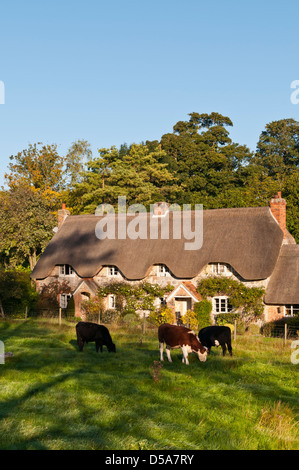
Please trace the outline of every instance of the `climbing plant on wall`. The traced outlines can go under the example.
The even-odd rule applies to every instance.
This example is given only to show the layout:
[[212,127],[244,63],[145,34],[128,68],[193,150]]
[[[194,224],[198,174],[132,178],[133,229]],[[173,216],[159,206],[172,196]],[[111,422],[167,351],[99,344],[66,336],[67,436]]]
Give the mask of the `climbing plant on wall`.
[[260,316],[263,312],[263,296],[265,292],[264,288],[252,287],[248,287],[236,280],[224,277],[209,277],[200,281],[197,287],[197,291],[206,299],[212,297],[224,295],[229,297],[230,303],[234,311],[238,311],[244,320],[249,321]]
[[136,313],[137,310],[144,310],[151,311],[155,310],[155,306],[154,302],[156,298],[162,298],[167,292],[171,292],[174,286],[168,285],[164,288],[163,288],[156,284],[152,284],[147,282],[141,282],[134,285],[123,282],[112,282],[99,287],[98,292],[98,298],[104,298],[110,295],[114,295],[116,302],[116,309],[123,315],[131,313]]

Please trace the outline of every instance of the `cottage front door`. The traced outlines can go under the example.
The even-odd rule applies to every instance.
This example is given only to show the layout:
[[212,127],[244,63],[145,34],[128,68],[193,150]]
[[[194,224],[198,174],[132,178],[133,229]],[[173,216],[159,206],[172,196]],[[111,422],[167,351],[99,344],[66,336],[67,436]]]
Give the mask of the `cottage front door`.
[[180,318],[185,315],[188,309],[191,308],[191,299],[187,298],[175,298],[175,312],[178,325],[180,322]]

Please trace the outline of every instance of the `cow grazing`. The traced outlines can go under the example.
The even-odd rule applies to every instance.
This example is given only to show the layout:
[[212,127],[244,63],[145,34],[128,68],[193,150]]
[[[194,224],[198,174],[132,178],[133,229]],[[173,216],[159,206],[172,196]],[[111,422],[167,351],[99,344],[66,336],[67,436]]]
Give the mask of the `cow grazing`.
[[158,329],[158,334],[160,354],[160,360],[163,361],[164,342],[166,345],[166,351],[169,362],[172,362],[170,353],[170,349],[178,348],[180,347],[182,349],[183,357],[182,361],[187,365],[189,364],[188,357],[188,353],[194,352],[197,354],[200,361],[205,362],[207,357],[207,348],[203,347],[195,333],[190,329],[183,326],[172,325],[167,323],[161,325]]
[[96,324],[91,322],[79,322],[76,326],[77,340],[80,353],[83,349],[84,343],[95,342],[96,349],[97,353],[99,349],[103,352],[103,345],[106,346],[109,352],[116,352],[115,344],[112,341],[109,331],[105,326]]
[[229,327],[223,326],[210,326],[204,328],[200,330],[198,336],[201,343],[208,348],[209,354],[212,346],[222,346],[223,356],[225,356],[226,352],[226,345],[231,356],[232,356],[231,335],[231,331]]

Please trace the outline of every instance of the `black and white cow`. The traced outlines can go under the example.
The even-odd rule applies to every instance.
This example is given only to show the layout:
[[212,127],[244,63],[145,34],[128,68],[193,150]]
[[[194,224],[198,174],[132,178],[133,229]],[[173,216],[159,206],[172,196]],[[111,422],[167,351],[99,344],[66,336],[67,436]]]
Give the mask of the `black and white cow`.
[[170,353],[170,349],[177,348],[182,348],[183,357],[182,361],[187,365],[189,364],[188,357],[188,353],[194,352],[197,354],[200,361],[205,362],[207,358],[207,348],[203,347],[195,333],[190,329],[183,326],[172,325],[167,323],[159,326],[158,330],[158,334],[160,355],[160,360],[163,361],[164,342],[166,345],[166,351],[169,362],[173,362],[172,361]]
[[226,352],[226,345],[231,356],[232,356],[231,335],[231,331],[229,327],[223,326],[211,326],[203,328],[199,331],[198,336],[201,343],[208,348],[209,354],[212,346],[222,346],[223,356],[225,356]]
[[95,342],[96,347],[96,351],[100,350],[103,351],[103,345],[105,345],[109,352],[116,352],[115,344],[112,341],[109,331],[105,326],[90,322],[79,322],[76,326],[77,341],[80,353],[83,349],[84,343]]

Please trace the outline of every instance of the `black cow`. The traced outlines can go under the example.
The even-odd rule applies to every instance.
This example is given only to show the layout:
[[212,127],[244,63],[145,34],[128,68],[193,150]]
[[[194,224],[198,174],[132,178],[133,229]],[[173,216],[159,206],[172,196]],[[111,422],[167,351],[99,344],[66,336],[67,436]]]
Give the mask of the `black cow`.
[[207,347],[209,354],[212,346],[222,346],[223,356],[225,356],[226,352],[226,345],[231,356],[232,356],[231,335],[231,331],[229,327],[223,326],[211,326],[203,328],[199,332],[198,337],[202,345]]
[[103,352],[103,345],[105,345],[109,352],[116,352],[115,344],[112,341],[109,331],[105,326],[90,322],[79,322],[76,326],[77,340],[80,353],[83,349],[84,343],[95,342],[96,348],[97,353],[99,349]]

